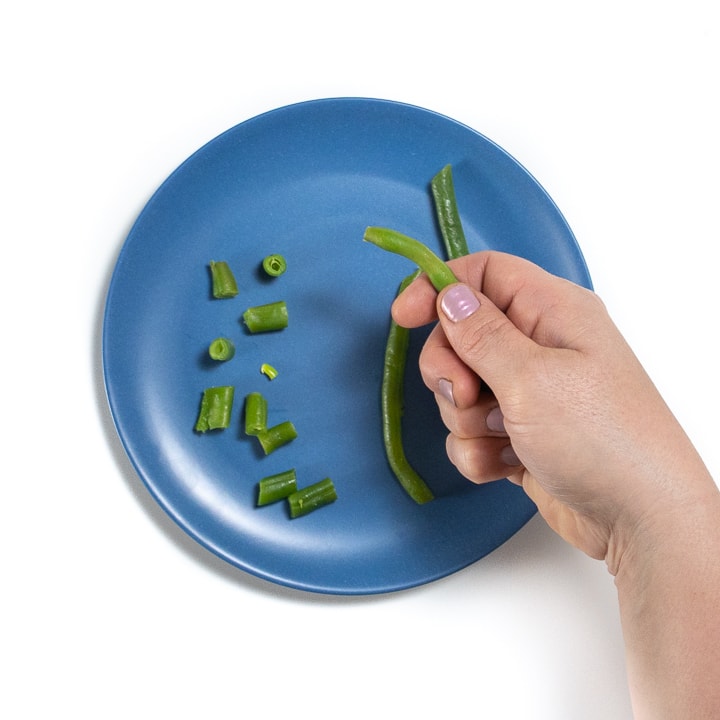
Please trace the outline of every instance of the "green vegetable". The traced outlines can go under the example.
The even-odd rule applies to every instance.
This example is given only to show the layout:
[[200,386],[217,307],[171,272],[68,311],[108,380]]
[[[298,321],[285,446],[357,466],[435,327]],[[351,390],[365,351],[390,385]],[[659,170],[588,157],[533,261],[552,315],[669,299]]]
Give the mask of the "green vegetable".
[[[387,459],[394,474],[409,496],[419,504],[423,504],[433,499],[434,495],[422,477],[416,472],[407,459],[402,441],[403,386],[410,331],[391,320],[385,352],[381,393],[381,410],[384,445]],[[419,275],[419,270],[404,279],[399,288],[398,294]]]
[[245,402],[245,434],[254,436],[267,429],[268,404],[266,399],[260,392],[253,392],[246,395]]
[[217,361],[226,361],[231,359],[235,353],[235,347],[230,339],[223,337],[218,337],[210,343],[208,351],[211,358]]
[[438,292],[448,285],[458,282],[452,270],[424,244],[417,240],[393,230],[379,227],[367,227],[363,239],[368,242],[390,252],[401,255],[412,261],[425,272],[433,285]]
[[250,307],[243,314],[243,320],[248,329],[252,333],[259,333],[284,329],[288,324],[288,315],[287,306],[285,300],[263,305]]
[[209,430],[222,429],[229,427],[234,397],[234,386],[219,386],[208,388],[204,391],[200,409],[195,428],[197,432],[203,433]]
[[238,287],[234,276],[227,262],[225,261],[211,261],[210,266],[212,281],[212,293],[215,298],[232,298],[238,294]]
[[265,257],[262,262],[262,267],[267,274],[272,277],[277,277],[285,273],[287,266],[286,258],[280,254],[272,254]]
[[278,371],[271,365],[267,363],[263,363],[261,366],[260,371],[265,375],[271,380],[275,379],[278,375]]
[[454,259],[468,254],[468,248],[458,209],[455,193],[451,165],[447,164],[432,178],[431,187],[435,205],[438,224],[443,238],[448,259]]
[[280,447],[294,440],[297,436],[297,431],[291,421],[285,421],[274,426],[263,430],[257,433],[257,437],[265,454],[268,455]]
[[332,481],[329,477],[297,491],[287,497],[291,518],[296,518],[307,514],[321,507],[334,502],[337,498],[336,490]]
[[297,490],[296,472],[293,468],[261,479],[258,484],[258,491],[257,506],[263,506],[286,498]]

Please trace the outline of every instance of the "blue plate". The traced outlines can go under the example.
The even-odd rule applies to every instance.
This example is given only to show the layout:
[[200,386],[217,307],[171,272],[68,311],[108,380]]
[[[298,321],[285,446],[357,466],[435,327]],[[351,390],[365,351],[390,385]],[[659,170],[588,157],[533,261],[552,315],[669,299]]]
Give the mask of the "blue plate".
[[[589,287],[589,274],[572,232],[548,195],[514,159],[486,138],[458,122],[425,109],[383,100],[344,98],[305,102],[274,110],[237,125],[198,150],[162,184],[137,219],[119,255],[107,296],[103,336],[104,375],[112,416],[129,458],[156,501],[190,536],[228,562],[262,578],[299,589],[336,594],[372,594],[412,587],[450,574],[489,554],[522,527],[536,510],[519,488],[505,481],[478,487],[462,479],[445,458],[445,432],[430,394],[421,383],[415,359],[428,330],[413,331],[406,383],[406,451],[411,461],[436,492],[436,500],[420,507],[406,496],[387,466],[382,444],[379,393],[390,306],[399,281],[413,269],[409,262],[361,241],[367,225],[388,226],[420,239],[442,254],[428,183],[441,166],[452,163],[458,201],[471,252],[489,247],[522,255],[551,271]],[[295,467],[300,486],[331,476],[337,488],[338,501],[303,518],[290,520],[284,504],[255,508],[256,483],[262,477]],[[268,399],[270,424],[292,419],[299,438],[265,457],[255,439],[244,436],[241,420],[244,395],[260,390]],[[237,389],[231,428],[201,436],[193,431],[204,387],[229,384]],[[252,336],[243,329],[240,316],[247,307],[281,299],[288,301],[290,327],[279,332]],[[211,299],[208,261],[228,260],[240,286],[239,296],[228,300]],[[206,358],[208,342],[222,334],[234,340],[237,354],[230,362],[216,364]],[[269,280],[259,268],[264,255],[281,252],[289,265],[285,275]],[[259,371],[262,363],[274,365],[280,374],[271,382]]]

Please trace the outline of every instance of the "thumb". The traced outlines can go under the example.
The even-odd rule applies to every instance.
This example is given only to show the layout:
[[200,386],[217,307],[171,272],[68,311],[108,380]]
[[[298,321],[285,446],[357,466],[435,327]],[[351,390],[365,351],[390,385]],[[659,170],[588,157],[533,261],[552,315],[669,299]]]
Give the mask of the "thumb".
[[535,342],[522,333],[489,298],[464,284],[458,282],[443,290],[438,296],[438,315],[448,341],[459,358],[482,379],[494,392],[499,400],[516,386],[516,379],[538,347]]

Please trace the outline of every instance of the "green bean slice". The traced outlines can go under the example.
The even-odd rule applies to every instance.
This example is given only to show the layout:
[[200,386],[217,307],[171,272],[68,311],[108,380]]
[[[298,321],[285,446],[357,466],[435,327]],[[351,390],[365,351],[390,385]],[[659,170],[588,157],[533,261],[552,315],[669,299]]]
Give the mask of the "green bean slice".
[[212,290],[214,298],[230,298],[235,297],[238,293],[238,288],[236,280],[229,265],[226,261],[210,261],[210,266],[212,282]]
[[196,432],[204,433],[209,430],[224,429],[229,426],[233,406],[234,386],[220,386],[204,389],[201,405],[195,427]]
[[307,514],[319,508],[334,502],[337,498],[337,493],[331,478],[326,478],[314,484],[301,489],[289,495],[287,499],[291,518],[296,518]]
[[297,482],[295,469],[290,469],[279,473],[262,478],[258,484],[258,489],[257,506],[262,506],[273,503],[286,498],[293,493],[297,491]]

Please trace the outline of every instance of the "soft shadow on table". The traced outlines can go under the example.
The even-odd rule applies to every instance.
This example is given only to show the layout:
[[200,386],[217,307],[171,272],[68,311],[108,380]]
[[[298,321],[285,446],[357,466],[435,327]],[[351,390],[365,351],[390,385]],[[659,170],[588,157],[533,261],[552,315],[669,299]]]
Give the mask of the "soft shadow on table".
[[[307,603],[344,604],[379,602],[404,593],[422,591],[422,587],[409,589],[387,594],[366,595],[332,595],[298,590],[273,583],[236,568],[209,551],[184,532],[155,501],[136,472],[123,447],[114,425],[107,399],[104,381],[102,359],[102,332],[106,297],[117,257],[116,253],[106,268],[100,294],[97,300],[93,322],[92,355],[93,381],[98,415],[109,449],[121,475],[141,508],[152,520],[161,533],[184,554],[220,578],[269,596]],[[522,538],[525,528],[506,543],[526,545]],[[529,546],[537,553],[537,542],[530,542]],[[501,548],[495,553],[503,553]]]

